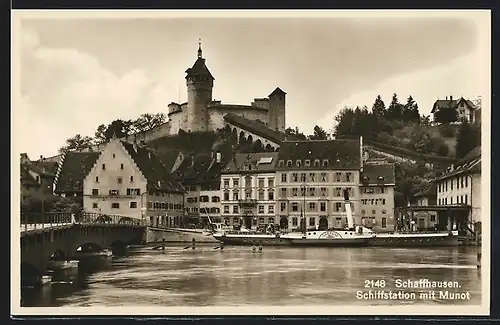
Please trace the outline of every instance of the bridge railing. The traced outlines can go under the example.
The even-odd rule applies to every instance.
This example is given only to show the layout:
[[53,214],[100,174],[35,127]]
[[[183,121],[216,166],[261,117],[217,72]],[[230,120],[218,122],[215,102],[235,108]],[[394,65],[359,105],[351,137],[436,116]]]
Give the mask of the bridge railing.
[[43,213],[31,214],[21,214],[21,231],[26,231],[63,226],[77,223],[80,224],[123,224],[130,225],[147,226],[147,221],[140,219],[119,215],[113,215],[94,213],[83,213],[79,214],[65,213]]

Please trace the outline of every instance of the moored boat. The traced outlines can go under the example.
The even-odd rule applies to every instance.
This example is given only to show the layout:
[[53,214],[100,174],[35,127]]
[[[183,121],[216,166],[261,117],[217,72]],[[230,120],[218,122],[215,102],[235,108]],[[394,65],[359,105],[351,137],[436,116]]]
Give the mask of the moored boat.
[[374,238],[370,239],[370,245],[373,246],[408,247],[417,246],[430,246],[434,247],[439,246],[458,246],[458,231],[454,231],[419,232],[400,232],[380,233],[376,233]]

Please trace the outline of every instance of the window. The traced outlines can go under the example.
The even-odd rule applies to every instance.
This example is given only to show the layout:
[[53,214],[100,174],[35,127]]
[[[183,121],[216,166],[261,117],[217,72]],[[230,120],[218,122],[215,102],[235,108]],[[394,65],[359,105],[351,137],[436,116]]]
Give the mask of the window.
[[209,196],[203,195],[205,196],[200,196],[199,201],[200,202],[209,202]]
[[342,196],[342,188],[337,187],[335,190],[336,192],[336,196],[338,197]]
[[274,201],[274,191],[268,191],[268,200],[272,201],[273,199]]
[[239,211],[238,207],[239,206],[235,205],[233,207],[233,213],[237,214]]
[[152,209],[153,207],[153,203],[154,202],[150,201],[148,203],[148,209]]
[[376,210],[372,210],[372,214],[376,214]]
[[468,178],[469,177],[465,176],[465,187],[468,187]]
[[382,205],[385,205],[386,203],[386,199],[382,199]]
[[293,202],[292,205],[292,210],[293,212],[297,212],[298,210],[298,204],[297,202]]
[[282,212],[286,211],[286,204],[285,202],[281,202],[280,205],[280,211]]
[[329,175],[326,173],[321,173],[320,176],[320,180],[323,182],[327,182],[328,180],[327,176]]
[[109,190],[109,195],[113,196],[117,196],[119,195],[119,191],[117,190]]
[[463,188],[464,186],[464,178],[463,174],[460,178],[461,187]]
[[258,181],[258,187],[260,188],[264,188],[264,178],[259,178]]
[[297,226],[298,224],[298,218],[296,217],[292,217],[292,224],[293,226]]
[[301,182],[306,182],[306,173],[301,173]]
[[112,158],[115,158],[116,157],[114,153],[112,154]]
[[309,173],[309,179],[311,182],[315,182],[316,180],[316,174],[314,173]]
[[382,210],[382,214],[386,214],[388,212],[385,210],[386,209]]
[[137,208],[137,202],[130,202],[130,208],[135,208],[133,209]]
[[281,188],[281,196],[282,198],[286,198],[287,196],[287,189],[285,188]]
[[134,177],[132,176],[130,176],[130,182],[133,183],[134,181]]
[[216,196],[212,196],[212,202],[220,202],[220,197]]
[[268,208],[268,213],[270,214],[274,214],[274,205],[269,205]]
[[224,192],[223,196],[224,200],[224,201],[228,201],[229,199],[229,192]]
[[316,196],[316,188],[312,187],[310,188],[309,189],[309,196],[313,197]]
[[127,188],[126,192],[128,196],[136,195],[140,195],[140,189],[138,188]]
[[468,195],[465,195],[465,199],[464,203],[467,204],[468,204]]
[[346,182],[351,182],[352,180],[352,174],[351,172],[347,172],[346,175]]
[[321,212],[325,212],[326,210],[326,202],[320,202],[320,210]]
[[296,188],[292,188],[292,196],[297,196],[298,194],[298,189]]
[[299,169],[301,166],[301,161],[300,160],[296,160],[296,165]]
[[274,217],[269,217],[268,219],[268,223],[271,224],[275,223],[274,222]]
[[233,200],[236,201],[239,199],[239,193],[236,191],[234,191],[233,194]]
[[260,214],[264,214],[264,206],[263,205],[259,205],[258,208],[258,213]]
[[270,188],[274,187],[274,178],[268,178],[268,187]]
[[320,190],[320,196],[324,197],[328,196],[327,192],[327,188],[325,187],[321,187]]
[[266,220],[262,217],[260,217],[258,221],[259,221],[259,224],[264,224],[264,220]]
[[450,197],[450,205],[453,205],[453,197]]
[[123,170],[124,169],[124,165],[123,162],[120,166],[120,169]]
[[309,220],[309,226],[315,226],[316,224],[315,219],[314,217],[310,217]]
[[289,160],[287,162],[287,167],[291,167],[292,166],[292,162],[293,161]]
[[228,188],[229,186],[229,179],[224,179],[223,183],[225,188]]
[[388,227],[387,226],[387,219],[386,217],[382,217],[382,223],[381,227],[384,228]]
[[251,190],[247,190],[245,193],[246,200],[247,199],[251,199],[252,197],[252,195]]
[[98,183],[99,183],[99,178],[97,175],[95,178],[95,182]]
[[329,161],[325,159],[326,160],[323,160],[322,166],[325,167],[327,167],[329,165]]
[[308,167],[311,165],[311,161],[309,160],[305,160],[305,166]]
[[279,167],[283,167],[284,165],[284,161],[282,160],[280,160],[278,164]]
[[111,208],[114,209],[118,209],[120,208],[119,203],[114,202],[112,203],[111,204]]
[[233,187],[237,188],[238,186],[239,188],[239,180],[237,179],[233,179]]
[[93,203],[92,206],[95,210],[96,209],[98,208],[98,203]]
[[437,221],[436,220],[436,216],[435,215],[431,215],[430,217],[430,221],[433,222]]
[[92,195],[95,196],[99,195],[99,189],[92,189]]
[[335,180],[336,182],[340,182],[341,180],[341,174],[342,173],[338,172],[336,174]]
[[450,179],[450,187],[452,188],[450,188],[452,191],[454,186],[453,185],[454,181],[453,183],[453,179],[454,178]]
[[336,212],[340,212],[342,208],[342,203],[340,202],[336,202],[335,206],[335,210]]
[[298,173],[292,173],[292,182],[298,182]]
[[380,193],[383,194],[384,192],[384,187],[380,187]]
[[105,170],[105,166],[106,168],[105,164],[102,164],[102,170]]
[[281,176],[281,181],[282,183],[286,183],[287,181],[287,175],[286,173],[282,173]]
[[223,209],[224,209],[224,214],[229,214],[230,213],[230,209],[229,206],[225,205]]
[[301,193],[300,194],[301,196],[305,196],[306,194],[306,187],[304,186],[305,187],[301,187],[300,190]]
[[309,205],[309,211],[313,212],[316,211],[316,203],[314,202],[310,202]]
[[121,178],[123,177],[118,177],[117,180],[118,184],[122,184],[123,179]]

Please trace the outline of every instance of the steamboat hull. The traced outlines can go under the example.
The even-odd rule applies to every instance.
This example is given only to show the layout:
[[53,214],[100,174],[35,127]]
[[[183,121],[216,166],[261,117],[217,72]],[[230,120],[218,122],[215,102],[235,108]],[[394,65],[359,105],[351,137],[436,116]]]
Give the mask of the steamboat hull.
[[377,236],[370,240],[370,246],[402,247],[431,247],[454,246],[458,246],[458,233],[454,233],[450,234],[446,233],[439,233],[437,234],[378,234]]
[[276,237],[263,237],[251,236],[253,237],[247,236],[214,236],[214,238],[220,241],[225,245],[252,246],[256,246],[260,245],[265,246],[288,246],[291,244],[290,240],[282,238]]
[[362,247],[370,245],[370,238],[354,238],[352,239],[295,239],[291,240],[291,245],[297,247]]

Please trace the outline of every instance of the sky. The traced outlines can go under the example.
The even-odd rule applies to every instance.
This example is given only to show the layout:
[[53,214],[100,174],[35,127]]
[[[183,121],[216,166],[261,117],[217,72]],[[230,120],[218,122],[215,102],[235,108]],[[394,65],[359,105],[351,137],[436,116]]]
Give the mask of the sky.
[[88,13],[84,16],[61,12],[48,14],[19,15],[13,30],[13,62],[18,68],[13,74],[13,132],[18,152],[27,152],[31,159],[55,155],[66,139],[77,134],[92,136],[98,125],[110,123],[114,119],[134,119],[144,113],[168,113],[167,103],[186,101],[185,70],[195,62],[200,37],[206,64],[215,78],[213,99],[235,104],[250,104],[254,98],[266,97],[278,86],[286,92],[286,124],[309,134],[316,124],[332,131],[335,117],[344,106],[371,106],[379,93],[388,106],[395,92],[403,103],[409,95],[413,96],[423,114],[429,114],[435,100],[449,96],[471,98],[486,96],[484,84],[484,62],[489,60],[489,16],[466,13],[452,15],[416,13],[406,15],[394,13],[378,14],[332,14],[314,18],[306,15],[252,16],[232,14],[190,17],[186,14],[148,17],[144,13],[117,17]]

